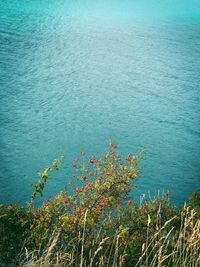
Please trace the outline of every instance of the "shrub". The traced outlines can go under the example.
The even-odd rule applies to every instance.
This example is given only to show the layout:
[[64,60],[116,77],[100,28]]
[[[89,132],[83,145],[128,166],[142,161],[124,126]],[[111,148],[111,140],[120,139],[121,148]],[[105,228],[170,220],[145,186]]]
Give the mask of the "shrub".
[[[74,173],[71,178],[78,180],[79,184],[70,195],[65,191],[61,192],[51,200],[46,201],[42,206],[36,209],[32,210],[35,194],[31,201],[30,209],[33,214],[33,224],[31,227],[31,235],[29,242],[35,246],[31,249],[38,249],[38,248],[44,240],[44,237],[51,235],[53,231],[59,231],[62,242],[68,239],[68,236],[77,238],[86,222],[85,227],[92,237],[93,235],[107,218],[112,214],[116,213],[127,197],[131,189],[131,182],[137,178],[139,173],[138,166],[138,157],[129,154],[124,161],[116,152],[116,147],[114,144],[110,144],[110,150],[101,160],[93,156],[86,160],[85,152],[81,152],[81,157],[76,159],[72,166],[74,169]],[[41,193],[40,185],[42,184],[42,190],[44,187],[44,183],[48,176],[46,171],[44,176],[42,171],[39,183],[35,187],[37,191]],[[73,182],[68,180],[68,186],[72,186]],[[41,183],[42,178],[45,177],[45,181]],[[87,220],[84,219],[87,211]],[[47,170],[51,170],[50,166]]]
[[29,236],[30,232],[29,230],[30,228],[32,215],[23,208],[19,207],[15,205],[10,205],[6,206],[4,205],[0,205],[0,237],[1,235],[0,242],[0,264],[4,262],[5,263],[9,263],[18,262],[20,252],[24,244],[25,239]]

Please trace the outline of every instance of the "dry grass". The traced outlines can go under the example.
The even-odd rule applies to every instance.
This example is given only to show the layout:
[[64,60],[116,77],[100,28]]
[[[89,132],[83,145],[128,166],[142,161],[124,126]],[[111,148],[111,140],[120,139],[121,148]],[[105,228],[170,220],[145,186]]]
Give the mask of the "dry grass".
[[[200,267],[200,220],[196,218],[196,214],[195,211],[190,209],[189,207],[185,206],[181,215],[181,225],[178,231],[175,231],[174,227],[171,226],[171,224],[176,218],[175,216],[169,220],[161,227],[157,226],[157,230],[153,237],[148,237],[149,226],[147,232],[147,240],[145,244],[143,244],[142,251],[140,258],[138,262],[135,267],[162,267],[166,266],[181,267]],[[149,225],[150,223],[150,217],[149,219]]]
[[[181,215],[181,224],[178,230],[173,227],[173,223],[176,218],[175,216],[169,220],[163,225],[157,224],[156,230],[152,236],[151,231],[151,219],[149,215],[148,217],[146,238],[146,242],[142,245],[141,254],[135,267],[196,267],[200,267],[200,220],[196,218],[196,212],[185,205]],[[37,253],[33,253],[29,254],[26,250],[27,258],[27,262],[20,267],[63,267],[67,266],[78,267],[91,267],[95,266],[104,267],[134,266],[127,262],[123,264],[122,257],[119,252],[120,240],[118,230],[112,242],[107,243],[108,237],[104,238],[97,244],[96,240],[93,241],[89,252],[89,263],[85,260],[84,255],[85,249],[84,244],[86,236],[85,227],[85,223],[84,224],[84,228],[80,239],[79,244],[74,244],[72,240],[66,251],[61,253],[57,247],[59,236],[59,234],[53,236],[50,240],[48,248],[38,260]],[[85,215],[85,222],[87,219],[87,212]],[[158,210],[158,219],[160,215]]]

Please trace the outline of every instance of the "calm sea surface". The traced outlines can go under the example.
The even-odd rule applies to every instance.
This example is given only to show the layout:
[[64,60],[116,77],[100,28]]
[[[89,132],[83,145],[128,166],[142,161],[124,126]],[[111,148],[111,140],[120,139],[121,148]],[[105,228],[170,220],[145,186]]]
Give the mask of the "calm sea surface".
[[142,162],[142,174],[138,182],[139,190],[134,191],[136,198],[141,194],[150,191],[153,196],[157,191],[169,190],[172,194],[172,201],[177,204],[183,203],[191,192],[200,187],[200,0],[170,0],[123,0],[117,1],[89,0],[0,0],[0,164],[0,202],[7,203],[14,202],[24,204],[29,200],[32,190],[31,185],[37,181],[37,172],[60,155],[65,155],[66,161],[62,169],[47,185],[45,197],[53,196],[65,185],[71,173],[70,165],[74,157],[83,149],[89,154],[103,155],[110,138],[117,144],[123,154],[131,152],[136,153],[141,146],[147,150],[147,159]]

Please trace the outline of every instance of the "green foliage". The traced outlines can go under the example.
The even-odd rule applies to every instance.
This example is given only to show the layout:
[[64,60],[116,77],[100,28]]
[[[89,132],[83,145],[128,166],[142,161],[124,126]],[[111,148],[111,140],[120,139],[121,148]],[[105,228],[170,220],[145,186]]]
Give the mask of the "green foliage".
[[24,242],[30,233],[29,229],[30,229],[31,222],[32,216],[28,211],[22,208],[15,205],[8,205],[10,206],[1,205],[0,208],[0,237],[1,235],[0,242],[0,265],[2,261],[3,262],[7,263],[18,262],[19,257],[18,257],[22,248],[23,248]]
[[200,211],[200,189],[199,189],[191,195],[189,199],[188,203],[191,207],[196,209]]
[[40,176],[38,183],[33,186],[34,188],[34,190],[32,194],[30,203],[29,204],[29,208],[32,209],[34,202],[34,201],[37,196],[38,195],[42,196],[43,194],[44,187],[48,179],[50,179],[50,173],[52,173],[58,170],[59,169],[59,165],[63,163],[64,162],[64,158],[62,157],[59,159],[55,159],[50,166],[45,167],[45,169],[41,172],[39,174],[39,178]]

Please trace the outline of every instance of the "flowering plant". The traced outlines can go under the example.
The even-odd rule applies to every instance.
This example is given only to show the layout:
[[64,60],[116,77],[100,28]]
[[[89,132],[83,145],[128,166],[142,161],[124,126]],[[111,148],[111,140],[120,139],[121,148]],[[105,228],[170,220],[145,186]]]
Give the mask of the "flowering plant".
[[[81,230],[86,222],[87,229],[93,231],[101,225],[104,220],[116,212],[127,198],[130,191],[132,182],[138,178],[139,172],[138,165],[143,153],[140,153],[138,157],[130,154],[123,159],[117,152],[117,145],[110,143],[108,152],[100,160],[93,155],[87,159],[86,154],[83,150],[72,164],[74,171],[72,175],[72,179],[67,182],[68,187],[72,187],[72,193],[68,194],[67,190],[62,191],[51,200],[47,200],[42,206],[33,211],[34,217],[33,221],[34,235],[37,235],[38,244],[40,243],[46,232],[57,230],[76,236]],[[39,183],[34,187],[41,193],[44,187],[44,182],[41,183],[41,177]],[[45,173],[45,179],[47,179],[47,172],[45,171],[40,174]],[[74,188],[73,187],[74,182],[79,185]],[[87,219],[85,223],[85,216],[87,211]],[[31,200],[31,205],[33,205],[33,196]],[[131,201],[130,199],[127,204],[130,205]],[[53,169],[48,166],[48,170]],[[42,183],[42,188],[39,187]],[[35,197],[36,193],[33,194]]]

